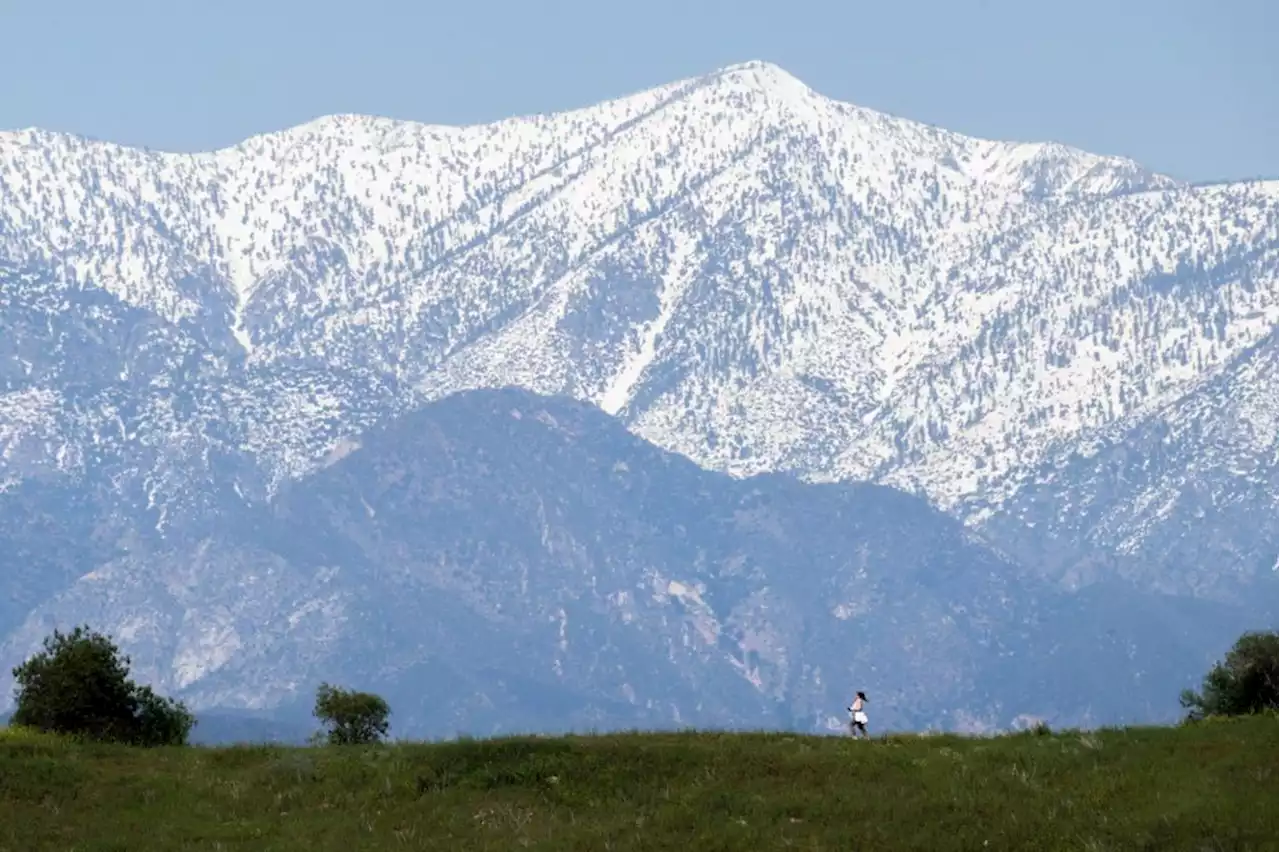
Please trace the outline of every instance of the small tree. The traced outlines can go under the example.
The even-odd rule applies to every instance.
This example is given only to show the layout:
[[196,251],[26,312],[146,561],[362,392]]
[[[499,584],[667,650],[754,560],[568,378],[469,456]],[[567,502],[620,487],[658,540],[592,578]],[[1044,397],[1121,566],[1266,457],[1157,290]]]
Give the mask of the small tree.
[[327,743],[334,745],[370,744],[381,741],[388,733],[390,709],[386,701],[378,695],[343,689],[322,683],[317,690],[314,714],[327,728]]
[[1181,705],[1188,710],[1187,718],[1194,721],[1209,716],[1236,716],[1278,709],[1278,661],[1280,657],[1280,639],[1276,632],[1253,631],[1243,634],[1236,642],[1223,661],[1216,663],[1204,678],[1201,691],[1184,690],[1180,698]]
[[196,721],[183,704],[156,695],[149,687],[135,684],[128,678],[130,662],[108,637],[80,625],[67,634],[56,631],[44,640],[43,649],[12,671],[17,684],[12,724],[55,733],[76,735],[99,741],[151,745],[183,745]]
[[196,720],[183,703],[158,695],[148,686],[143,685],[135,688],[137,702],[135,742],[142,745],[185,745]]

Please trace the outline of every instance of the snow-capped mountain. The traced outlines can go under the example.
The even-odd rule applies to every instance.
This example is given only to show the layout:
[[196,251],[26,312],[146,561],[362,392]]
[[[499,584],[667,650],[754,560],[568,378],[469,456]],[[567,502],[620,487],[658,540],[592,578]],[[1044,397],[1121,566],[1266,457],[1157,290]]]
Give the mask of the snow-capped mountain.
[[[787,472],[814,483],[864,479],[916,492],[1067,590],[1120,579],[1148,590],[1247,605],[1276,584],[1276,335],[1280,186],[1276,181],[1190,186],[1127,161],[1059,146],[979,140],[826,99],[770,64],[749,63],[579,111],[459,128],[338,115],[209,154],[156,154],[39,130],[0,133],[0,486],[8,568],[0,636],[96,565],[138,548],[226,535],[228,519],[262,511],[294,484],[343,458],[365,432],[458,391],[512,385],[593,403],[650,442],[730,475]],[[31,536],[69,500],[115,507],[48,549]]]

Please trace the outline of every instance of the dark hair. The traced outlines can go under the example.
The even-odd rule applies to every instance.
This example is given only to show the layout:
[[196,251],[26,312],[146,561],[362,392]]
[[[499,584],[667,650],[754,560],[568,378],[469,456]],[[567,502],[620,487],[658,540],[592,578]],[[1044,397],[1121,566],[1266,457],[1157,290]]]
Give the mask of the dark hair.
[[868,700],[864,692],[858,691],[856,696],[864,701],[868,701]]

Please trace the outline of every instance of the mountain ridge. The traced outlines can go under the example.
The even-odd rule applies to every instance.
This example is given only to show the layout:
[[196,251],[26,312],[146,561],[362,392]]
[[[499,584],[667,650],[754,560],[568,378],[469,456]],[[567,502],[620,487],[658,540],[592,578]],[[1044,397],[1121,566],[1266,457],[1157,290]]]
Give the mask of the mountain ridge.
[[[793,92],[799,90],[854,109],[912,126],[932,130],[941,134],[1001,146],[1040,148],[1048,147],[1093,158],[1121,161],[1142,168],[1135,159],[1118,155],[1100,155],[1078,147],[1050,140],[1010,142],[992,137],[961,134],[938,125],[894,113],[868,108],[822,95],[777,63],[760,59],[748,59],[721,66],[706,73],[687,76],[673,82],[641,89],[593,103],[551,111],[520,113],[497,119],[461,124],[450,124],[356,112],[325,113],[283,129],[252,134],[239,141],[216,147],[181,151],[127,144],[65,131],[51,131],[37,126],[0,130],[0,135],[27,137],[46,135],[65,137],[82,142],[108,146],[119,151],[132,150],[167,157],[199,157],[228,153],[274,137],[316,130],[335,124],[374,122],[389,125],[391,130],[406,125],[441,133],[488,127],[510,121],[531,121],[555,116],[580,114],[638,97],[656,94],[681,93],[694,86],[737,75],[753,74],[755,82],[762,88]],[[1280,179],[1280,178],[1219,179],[1215,183]],[[1166,176],[1168,180],[1181,184],[1185,181]]]

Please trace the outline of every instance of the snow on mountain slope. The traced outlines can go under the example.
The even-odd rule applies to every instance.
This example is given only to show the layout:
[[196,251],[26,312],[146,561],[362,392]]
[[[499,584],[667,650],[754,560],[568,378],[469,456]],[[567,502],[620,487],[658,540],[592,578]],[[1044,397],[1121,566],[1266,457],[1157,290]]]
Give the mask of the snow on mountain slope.
[[157,154],[36,130],[0,134],[0,243],[7,332],[25,366],[7,376],[0,435],[24,465],[6,459],[0,474],[16,481],[31,467],[94,452],[104,459],[124,444],[146,448],[112,482],[127,483],[155,513],[214,476],[252,503],[319,466],[369,425],[458,390],[512,384],[595,402],[659,445],[735,475],[779,469],[810,479],[869,478],[919,491],[974,524],[984,524],[1044,461],[1110,428],[1141,422],[1188,393],[1276,327],[1277,195],[1275,182],[1189,188],[1129,161],[1054,145],[984,141],[829,100],[769,63],[748,63],[585,109],[458,129],[355,116],[333,116],[208,154]]
[[1211,598],[1251,606],[1259,624],[1276,622],[1277,491],[1280,468],[1280,418],[1277,395],[1277,331],[1272,333],[1174,403],[1135,424],[1113,426],[1091,441],[1057,453],[1026,478],[1001,512],[990,514],[982,529],[1024,561],[1074,587],[1117,575],[1164,593]]
[[[0,137],[0,192],[5,218],[3,250],[13,262],[55,264],[171,321],[205,318],[221,331],[256,315],[266,357],[309,357],[308,344],[365,340],[364,357],[414,372],[435,349],[449,351],[514,304],[525,308],[613,239],[697,193],[714,195],[695,206],[749,204],[747,213],[771,215],[753,241],[766,256],[784,239],[779,226],[802,227],[814,212],[830,214],[829,237],[846,244],[861,273],[900,272],[893,260],[956,225],[1007,222],[1022,202],[1103,195],[1130,189],[1172,184],[1125,161],[1106,160],[1055,146],[1021,146],[982,142],[822,99],[776,67],[755,63],[573,113],[456,130],[347,116],[329,118],[209,155],[151,154],[32,130]],[[402,351],[412,342],[430,343],[427,353]]]
[[978,245],[948,273],[949,292],[935,296],[925,312],[928,345],[912,370],[892,391],[867,438],[848,449],[842,460],[851,471],[864,472],[866,457],[878,450],[892,468],[885,481],[920,488],[946,506],[978,493],[989,503],[1005,477],[1039,458],[1056,443],[1155,412],[1214,373],[1276,328],[1277,184],[1273,182],[1136,194],[1060,211]]

